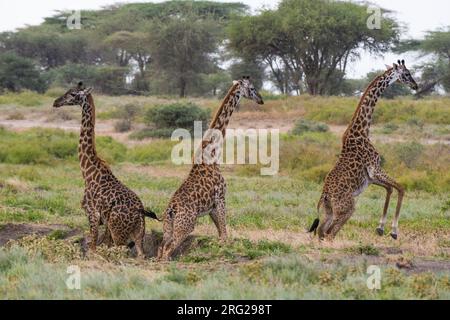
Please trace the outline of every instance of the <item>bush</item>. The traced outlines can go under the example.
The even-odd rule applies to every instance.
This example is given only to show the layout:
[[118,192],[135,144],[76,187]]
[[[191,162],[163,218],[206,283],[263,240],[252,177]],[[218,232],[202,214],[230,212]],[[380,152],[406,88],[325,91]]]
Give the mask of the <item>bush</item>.
[[66,159],[70,158],[74,159],[77,152],[77,141],[74,133],[66,133],[61,130],[52,130],[34,129],[21,133],[15,133],[4,130],[0,130],[0,162],[16,164],[49,164],[52,160],[59,159]]
[[386,134],[390,134],[397,130],[398,130],[399,126],[398,125],[394,123],[389,122],[385,124],[381,130],[382,133]]
[[122,144],[116,141],[112,138],[108,136],[102,136],[100,137],[96,137],[96,144],[99,157],[103,159],[108,163],[112,163],[124,161],[126,158],[127,152],[127,148]]
[[119,120],[115,122],[114,127],[115,132],[124,133],[122,132],[127,132],[131,130],[131,121],[127,119],[123,119],[125,120]]
[[20,112],[16,111],[17,112],[14,112],[7,117],[7,120],[24,120],[25,118],[24,114]]
[[0,92],[4,89],[11,91],[18,92],[26,89],[41,92],[45,92],[47,84],[41,75],[40,69],[34,61],[30,59],[22,57],[13,53],[9,52],[0,54]]
[[[17,133],[4,130],[0,130],[0,162],[16,164],[51,164],[56,160],[77,160],[78,148],[78,136],[74,133],[68,133],[62,130],[40,129],[33,129],[21,133]],[[110,137],[96,137],[96,145],[99,156],[109,163],[119,162],[125,160],[127,149],[124,145],[114,140]]]
[[413,168],[417,163],[419,158],[422,154],[425,148],[422,144],[415,142],[411,142],[407,143],[402,143],[395,145],[394,150],[395,155],[397,156],[399,160],[403,162],[409,168]]
[[330,129],[329,128],[326,124],[319,122],[311,121],[313,120],[299,119],[295,124],[294,128],[293,128],[291,133],[295,135],[301,135],[306,132],[326,132]]
[[29,91],[23,91],[19,93],[13,93],[9,92],[0,96],[0,105],[4,105],[8,104],[13,105],[18,105],[27,107],[38,106],[42,104],[43,102],[43,96],[37,93]]
[[156,129],[152,129],[146,128],[130,134],[129,138],[132,139],[139,140],[143,140],[149,138],[165,138],[170,137],[173,131],[173,129],[169,128]]
[[[158,129],[166,129],[165,134],[178,128],[188,129],[192,133],[194,126],[194,121],[203,121],[203,127],[206,127],[209,116],[209,111],[201,109],[200,107],[191,103],[175,103],[173,104],[157,106],[147,111],[144,118],[146,123]],[[171,136],[169,134],[165,136]]]

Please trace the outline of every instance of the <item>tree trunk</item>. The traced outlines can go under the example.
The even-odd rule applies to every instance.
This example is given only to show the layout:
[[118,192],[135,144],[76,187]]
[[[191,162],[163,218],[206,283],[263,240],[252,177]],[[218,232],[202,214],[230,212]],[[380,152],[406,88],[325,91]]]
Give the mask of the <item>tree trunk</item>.
[[180,89],[179,87],[180,91],[179,95],[182,99],[183,98],[186,96],[186,81],[182,76],[180,79]]

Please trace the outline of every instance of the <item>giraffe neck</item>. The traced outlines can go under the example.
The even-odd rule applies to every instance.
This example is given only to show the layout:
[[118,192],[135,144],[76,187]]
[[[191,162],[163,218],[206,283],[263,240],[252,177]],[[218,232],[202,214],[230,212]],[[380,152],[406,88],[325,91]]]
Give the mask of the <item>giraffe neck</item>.
[[393,71],[393,69],[389,69],[383,74],[374,79],[369,85],[361,98],[358,106],[354,114],[351,122],[344,134],[343,138],[344,142],[348,137],[368,137],[375,107],[376,104],[379,98],[388,87],[397,80]]
[[231,117],[234,111],[239,104],[241,97],[241,93],[239,89],[239,84],[237,83],[232,86],[227,94],[224,99],[216,114],[210,124],[209,129],[216,129],[221,131],[224,138],[225,136],[225,132],[228,125]]
[[82,116],[78,152],[80,164],[83,177],[87,180],[88,178],[98,167],[97,165],[100,160],[97,155],[95,144],[95,107],[92,96],[88,94],[88,96],[82,105]]
[[[215,138],[210,130],[220,130],[223,138],[225,137],[226,129],[233,112],[238,107],[241,97],[241,93],[239,89],[239,83],[235,83],[230,89],[221,104],[209,126],[209,130],[203,136],[201,144],[194,154],[193,161],[196,159],[203,159],[203,152],[210,144],[214,142]],[[214,150],[211,156],[216,155]],[[197,167],[195,162],[193,168]],[[203,166],[204,162],[199,165]]]

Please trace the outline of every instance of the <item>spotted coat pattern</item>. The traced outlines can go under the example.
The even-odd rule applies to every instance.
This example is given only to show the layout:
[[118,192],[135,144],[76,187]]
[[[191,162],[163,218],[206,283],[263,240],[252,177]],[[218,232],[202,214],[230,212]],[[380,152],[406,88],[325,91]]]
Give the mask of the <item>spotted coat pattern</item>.
[[[220,171],[220,166],[216,163],[208,164],[204,163],[194,163],[187,177],[172,197],[168,206],[164,214],[163,239],[161,246],[159,247],[157,259],[162,260],[169,260],[175,250],[187,237],[194,229],[198,217],[208,213],[218,230],[220,240],[225,241],[227,237],[226,222],[225,196],[226,192],[226,183]],[[259,104],[263,104],[262,98],[247,78],[245,78],[234,82],[228,93],[223,101],[209,127],[211,129],[216,129],[221,131],[223,138],[225,135],[226,128],[235,109],[238,107],[241,97],[244,97],[255,101]],[[205,133],[200,150],[204,150],[209,144],[213,143],[212,139]]]
[[[377,231],[378,235],[383,235],[387,212],[392,191],[396,189],[398,193],[398,200],[395,215],[392,226],[391,236],[396,240],[398,233],[398,220],[404,192],[404,188],[385,173],[381,167],[381,157],[369,138],[369,131],[373,116],[374,108],[378,100],[387,87],[397,81],[409,85],[412,89],[417,90],[417,85],[403,62],[399,62],[383,74],[375,78],[370,84],[363,95],[350,123],[343,136],[341,153],[334,167],[326,176],[322,194],[317,207],[318,211],[323,204],[325,217],[318,227],[319,239],[327,238],[332,240],[345,223],[352,215],[355,209],[355,197],[362,193],[371,183],[385,188],[387,193],[382,216]],[[315,231],[313,226],[310,231]]]
[[90,227],[90,250],[95,251],[98,240],[99,226],[102,222],[106,227],[104,239],[109,246],[112,240],[114,245],[126,245],[130,239],[134,242],[139,257],[144,257],[143,240],[145,233],[145,225],[144,216],[146,212],[141,201],[137,195],[116,178],[107,164],[97,154],[95,144],[95,105],[89,89],[83,90],[80,85],[75,89],[69,90],[65,95],[55,100],[54,107],[60,107],[64,105],[80,105],[82,109],[82,116],[78,152],[81,171],[85,182],[84,194],[81,204],[87,215]]

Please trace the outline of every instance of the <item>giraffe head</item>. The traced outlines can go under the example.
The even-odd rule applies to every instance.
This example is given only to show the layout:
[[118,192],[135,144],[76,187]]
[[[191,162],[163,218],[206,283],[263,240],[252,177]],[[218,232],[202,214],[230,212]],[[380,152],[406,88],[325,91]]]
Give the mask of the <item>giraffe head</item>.
[[77,86],[74,88],[69,89],[66,93],[54,101],[53,106],[53,107],[58,108],[67,105],[82,105],[82,103],[86,101],[87,97],[91,92],[93,88],[84,88],[83,83],[79,82]]
[[411,89],[415,90],[419,89],[417,84],[413,78],[409,70],[406,68],[404,60],[398,60],[398,64],[394,63],[392,68],[394,77],[393,76],[393,81],[397,81],[404,84],[408,85]]
[[241,95],[246,98],[254,101],[258,104],[262,105],[264,102],[261,96],[250,81],[250,77],[245,75],[242,79],[234,81],[234,83],[239,85],[239,88],[241,92]]

